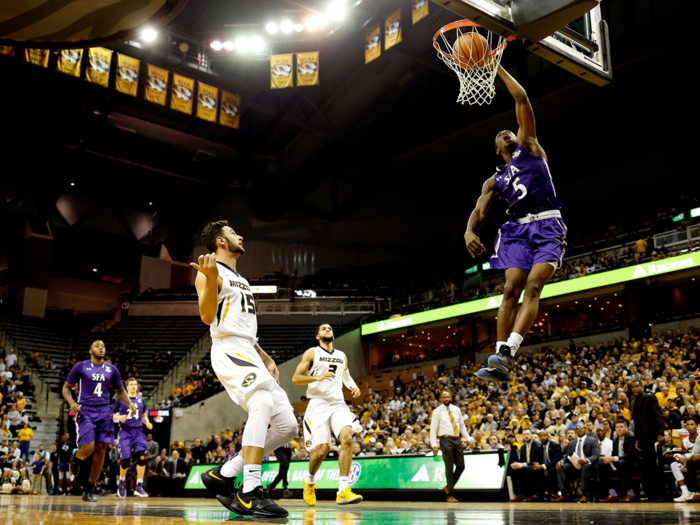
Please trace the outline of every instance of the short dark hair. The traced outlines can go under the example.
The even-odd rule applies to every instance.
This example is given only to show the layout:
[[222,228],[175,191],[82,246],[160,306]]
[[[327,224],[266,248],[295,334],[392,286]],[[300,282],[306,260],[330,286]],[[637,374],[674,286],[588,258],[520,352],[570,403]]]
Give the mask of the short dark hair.
[[229,226],[228,220],[220,220],[218,221],[208,223],[202,231],[201,238],[208,250],[212,252],[216,251],[216,239],[221,235],[223,228]]
[[623,424],[626,428],[628,425],[627,420],[623,419],[620,419],[616,420],[615,424]]
[[691,416],[691,417],[686,418],[685,422],[687,423],[687,422],[692,420],[693,421],[697,424],[696,425],[700,424],[699,422],[698,424],[698,418],[694,417]]
[[329,323],[323,323],[317,327],[316,335],[318,335],[320,331],[321,328],[326,325],[331,326]]

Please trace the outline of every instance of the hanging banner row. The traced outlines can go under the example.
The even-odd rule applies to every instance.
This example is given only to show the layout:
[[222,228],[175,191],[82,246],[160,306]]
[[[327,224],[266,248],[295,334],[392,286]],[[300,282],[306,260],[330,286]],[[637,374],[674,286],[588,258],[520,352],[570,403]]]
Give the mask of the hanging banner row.
[[306,52],[272,55],[270,56],[271,89],[278,89],[294,87],[294,55],[296,55],[296,86],[310,86],[319,85],[319,51],[313,52]]
[[[238,129],[240,121],[240,96],[221,89],[221,99],[219,103],[219,88],[197,81],[196,116],[210,122],[217,122],[217,111],[219,124]],[[85,71],[85,81],[108,88],[109,82],[113,51],[99,47],[87,49],[88,59]],[[117,64],[114,89],[122,93],[137,97],[141,61],[116,52]],[[170,108],[189,115],[193,114],[195,80],[178,74],[173,73],[171,86]],[[170,79],[170,71],[147,63],[147,69],[144,96],[145,100],[162,106],[166,106],[167,90]],[[56,71],[79,78],[84,49],[65,49],[58,52]],[[42,49],[24,49],[24,60],[30,63],[48,68],[51,51]],[[0,46],[0,54],[14,56],[15,52],[14,48],[7,46]]]
[[[385,51],[396,45],[402,41],[401,7],[386,17],[384,24],[384,49]],[[378,23],[365,31],[365,63],[369,63],[377,58],[381,55],[381,24]],[[429,0],[412,0],[412,21],[414,25],[429,14],[428,8]]]

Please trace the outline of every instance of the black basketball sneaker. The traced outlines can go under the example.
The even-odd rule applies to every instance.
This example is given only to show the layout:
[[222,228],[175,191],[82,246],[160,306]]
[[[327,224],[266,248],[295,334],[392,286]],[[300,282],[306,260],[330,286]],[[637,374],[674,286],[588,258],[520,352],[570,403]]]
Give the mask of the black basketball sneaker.
[[241,487],[236,495],[235,501],[229,509],[233,512],[247,516],[251,516],[255,518],[280,519],[286,519],[289,514],[287,510],[278,505],[268,496],[262,491],[262,487],[258,487],[250,492],[244,493]]
[[217,499],[220,503],[233,512],[238,512],[231,508],[236,499],[236,486],[234,478],[226,478],[220,473],[221,465],[203,473],[201,477],[202,481],[205,486]]

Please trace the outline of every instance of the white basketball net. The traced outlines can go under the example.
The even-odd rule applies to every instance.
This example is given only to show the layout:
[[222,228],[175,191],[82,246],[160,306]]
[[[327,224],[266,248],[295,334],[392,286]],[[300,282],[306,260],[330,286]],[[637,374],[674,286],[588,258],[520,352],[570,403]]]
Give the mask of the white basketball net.
[[[460,90],[457,102],[463,104],[467,101],[470,105],[479,104],[490,104],[495,94],[494,84],[501,58],[507,43],[506,39],[483,28],[479,32],[475,26],[454,27],[454,24],[450,24],[440,29],[434,40],[434,46],[438,52],[438,57],[451,69],[457,74],[460,84]],[[490,53],[483,61],[483,67],[468,69],[461,64],[470,63],[465,56],[455,57],[453,48],[455,44],[461,37],[475,32],[485,38],[489,45]],[[457,23],[469,21],[461,21]]]

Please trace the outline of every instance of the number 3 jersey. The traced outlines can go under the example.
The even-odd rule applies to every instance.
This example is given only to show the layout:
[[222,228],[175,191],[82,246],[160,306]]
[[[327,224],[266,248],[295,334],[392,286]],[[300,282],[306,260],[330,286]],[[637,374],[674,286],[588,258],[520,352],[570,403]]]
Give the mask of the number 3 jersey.
[[556,194],[548,164],[546,159],[532,155],[523,149],[522,145],[518,144],[508,165],[498,167],[494,179],[501,198],[509,203],[507,214],[520,219],[530,214],[536,214],[546,211],[561,210],[561,204]]
[[132,427],[141,428],[143,424],[142,420],[145,409],[145,404],[143,398],[139,397],[130,397],[131,402],[138,408],[136,414],[131,414],[128,406],[119,399],[116,400],[113,409],[113,413],[119,415],[126,415],[127,417],[126,422],[120,422],[120,427]]
[[329,400],[344,400],[343,389],[343,376],[347,367],[347,360],[346,356],[342,351],[335,349],[330,353],[318,345],[312,349],[314,352],[314,359],[309,370],[308,375],[313,376],[319,376],[329,371],[335,374],[334,379],[326,379],[311,383],[307,387],[307,396],[309,399],[316,398],[321,398]]
[[78,404],[88,406],[108,406],[110,402],[109,386],[111,385],[116,391],[123,387],[121,376],[117,368],[109,363],[105,362],[100,365],[96,365],[90,360],[86,360],[75,364],[67,377],[66,382],[73,385],[77,385],[78,391],[76,400]]
[[237,336],[246,338],[255,342],[257,333],[257,323],[255,301],[247,280],[224,263],[217,261],[218,271],[222,281],[222,287],[218,294],[218,302],[216,319],[210,326],[211,336],[213,340],[219,339],[230,336]]

